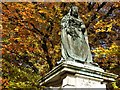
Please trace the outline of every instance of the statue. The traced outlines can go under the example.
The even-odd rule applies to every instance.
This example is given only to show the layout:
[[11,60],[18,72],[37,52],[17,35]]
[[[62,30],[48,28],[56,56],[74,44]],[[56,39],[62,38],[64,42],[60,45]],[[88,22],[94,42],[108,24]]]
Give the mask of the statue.
[[62,59],[65,60],[73,60],[77,62],[86,63],[84,62],[88,63],[92,63],[93,61],[92,62],[92,57],[89,46],[88,41],[87,31],[86,30],[85,25],[80,17],[79,18],[78,11],[78,7],[74,6],[69,10],[69,13],[62,18],[61,23],[61,27],[62,31],[61,36],[62,45],[61,43],[62,49]]

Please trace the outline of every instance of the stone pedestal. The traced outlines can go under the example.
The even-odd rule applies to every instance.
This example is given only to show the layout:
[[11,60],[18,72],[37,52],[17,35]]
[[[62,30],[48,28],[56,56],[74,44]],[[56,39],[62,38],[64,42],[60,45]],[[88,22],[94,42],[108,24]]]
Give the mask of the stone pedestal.
[[47,74],[40,80],[40,85],[48,87],[63,88],[89,88],[89,89],[90,90],[90,88],[103,88],[102,90],[105,90],[106,86],[106,83],[109,82],[115,81],[115,78],[117,78],[117,75],[110,73],[104,72],[104,70],[96,66],[94,66],[90,64],[89,65],[87,64],[83,64],[71,61],[65,61],[63,62],[57,66]]

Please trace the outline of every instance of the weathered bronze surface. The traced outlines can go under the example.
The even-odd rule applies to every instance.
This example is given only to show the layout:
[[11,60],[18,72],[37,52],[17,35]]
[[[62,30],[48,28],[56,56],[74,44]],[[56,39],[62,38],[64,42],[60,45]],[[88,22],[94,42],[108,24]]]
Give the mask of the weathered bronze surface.
[[61,27],[62,31],[61,35],[62,47],[62,59],[67,60],[71,60],[81,62],[93,62],[92,59],[92,57],[89,46],[88,41],[87,31],[86,30],[85,25],[80,17],[79,18],[78,11],[78,7],[74,6],[69,10],[69,13],[62,18],[61,23]]

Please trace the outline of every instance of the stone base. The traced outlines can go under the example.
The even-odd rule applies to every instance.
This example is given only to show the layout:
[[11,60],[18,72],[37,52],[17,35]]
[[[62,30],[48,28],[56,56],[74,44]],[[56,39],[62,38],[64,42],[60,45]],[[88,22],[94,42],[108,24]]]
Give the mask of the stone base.
[[72,75],[68,74],[63,80],[62,87],[65,88],[106,88],[106,83],[101,83],[104,82],[100,79],[91,78],[88,76],[86,76],[78,74]]
[[94,66],[90,64],[89,65],[87,64],[83,64],[71,61],[65,61],[63,62],[57,66],[52,70],[44,77],[40,80],[40,85],[48,87],[65,88],[106,88],[106,83],[109,82],[115,81],[115,78],[117,78],[117,75],[110,73],[104,72],[104,70],[98,67]]

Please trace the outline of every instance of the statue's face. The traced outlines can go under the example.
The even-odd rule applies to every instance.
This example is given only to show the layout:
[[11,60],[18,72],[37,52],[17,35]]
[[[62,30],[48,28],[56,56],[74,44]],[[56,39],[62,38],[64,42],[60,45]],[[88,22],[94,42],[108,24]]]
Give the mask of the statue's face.
[[71,16],[75,16],[73,17],[78,18],[78,7],[74,6],[71,8]]

